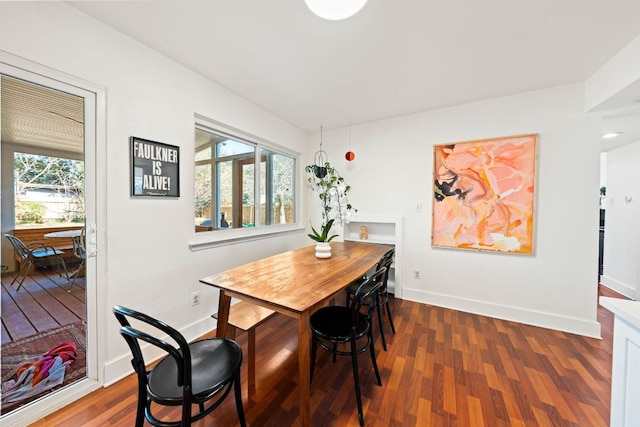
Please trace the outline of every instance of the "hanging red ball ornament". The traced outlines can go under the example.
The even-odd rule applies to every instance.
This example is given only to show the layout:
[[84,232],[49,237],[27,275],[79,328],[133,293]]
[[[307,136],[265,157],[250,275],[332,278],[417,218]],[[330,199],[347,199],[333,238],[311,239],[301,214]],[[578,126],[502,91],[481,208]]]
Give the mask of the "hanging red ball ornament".
[[348,151],[345,155],[345,157],[347,161],[353,161],[355,158],[355,153],[351,151]]

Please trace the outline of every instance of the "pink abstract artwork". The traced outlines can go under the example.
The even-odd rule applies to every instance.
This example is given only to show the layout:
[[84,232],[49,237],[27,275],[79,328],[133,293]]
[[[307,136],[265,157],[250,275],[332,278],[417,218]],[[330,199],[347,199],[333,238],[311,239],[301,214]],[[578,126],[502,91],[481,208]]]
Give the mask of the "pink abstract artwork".
[[432,235],[432,246],[439,247],[532,254],[533,231],[535,168],[537,134],[530,134],[434,146],[434,189]]

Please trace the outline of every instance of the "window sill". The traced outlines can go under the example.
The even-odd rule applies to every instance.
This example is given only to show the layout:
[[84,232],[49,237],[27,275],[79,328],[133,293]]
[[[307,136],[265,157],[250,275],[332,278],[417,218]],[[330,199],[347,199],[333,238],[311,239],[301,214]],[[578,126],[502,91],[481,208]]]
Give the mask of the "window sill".
[[257,229],[253,228],[247,228],[224,230],[219,230],[197,233],[189,243],[189,249],[193,252],[207,249],[217,247],[276,237],[284,235],[304,232],[305,228],[297,224],[290,225],[262,227]]

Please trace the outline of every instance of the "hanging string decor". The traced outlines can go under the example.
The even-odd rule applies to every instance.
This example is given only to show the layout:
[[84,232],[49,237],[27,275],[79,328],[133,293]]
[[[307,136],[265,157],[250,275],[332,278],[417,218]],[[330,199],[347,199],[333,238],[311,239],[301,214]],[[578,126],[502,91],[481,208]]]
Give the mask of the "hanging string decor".
[[352,150],[351,152],[351,120],[350,118],[349,129],[349,151],[346,152],[345,157],[347,161],[353,161],[355,158],[355,154]]
[[317,178],[322,179],[327,175],[327,171],[326,164],[328,161],[328,157],[327,153],[323,150],[322,143],[322,133],[323,127],[321,124],[320,129],[320,149],[315,153],[314,160],[314,173]]

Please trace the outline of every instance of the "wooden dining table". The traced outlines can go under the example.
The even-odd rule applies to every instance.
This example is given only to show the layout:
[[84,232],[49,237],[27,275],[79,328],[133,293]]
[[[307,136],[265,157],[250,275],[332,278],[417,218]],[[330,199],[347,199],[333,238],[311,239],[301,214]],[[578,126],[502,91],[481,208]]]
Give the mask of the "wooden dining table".
[[218,313],[217,336],[226,337],[231,297],[248,301],[297,319],[299,388],[300,406],[300,425],[306,427],[311,423],[310,360],[311,333],[309,323],[310,315],[319,308],[327,304],[347,286],[367,273],[390,248],[390,246],[355,242],[331,242],[332,256],[325,259],[315,258],[315,246],[304,247],[245,264],[229,270],[203,278],[200,282],[220,289]]

